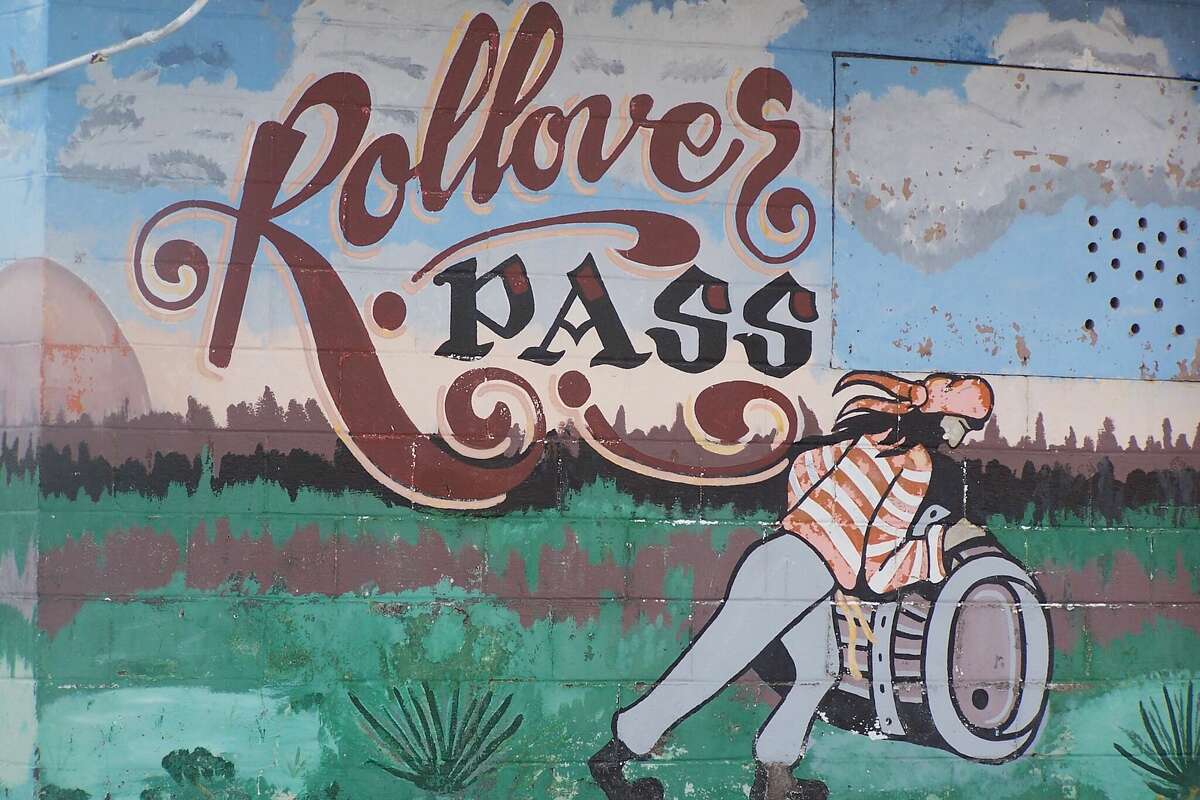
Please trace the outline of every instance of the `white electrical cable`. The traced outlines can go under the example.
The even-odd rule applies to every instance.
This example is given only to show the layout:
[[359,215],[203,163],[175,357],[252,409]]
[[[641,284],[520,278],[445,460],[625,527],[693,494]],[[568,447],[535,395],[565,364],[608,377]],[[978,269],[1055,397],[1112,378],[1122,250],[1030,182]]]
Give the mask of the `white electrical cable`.
[[127,50],[156,42],[176,31],[198,14],[209,0],[195,0],[184,12],[166,25],[113,45],[47,67],[32,73],[24,73],[0,80],[0,89],[38,81],[82,65],[103,62],[111,55]]

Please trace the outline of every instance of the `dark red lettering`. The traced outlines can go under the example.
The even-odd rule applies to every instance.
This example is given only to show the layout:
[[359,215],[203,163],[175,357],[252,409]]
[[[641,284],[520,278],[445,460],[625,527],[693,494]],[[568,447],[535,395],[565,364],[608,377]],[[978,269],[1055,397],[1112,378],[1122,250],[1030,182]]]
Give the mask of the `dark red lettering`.
[[[671,109],[659,120],[655,122],[649,148],[649,163],[654,176],[666,187],[678,192],[685,193],[700,191],[716,181],[729,170],[745,149],[741,139],[731,142],[721,162],[705,177],[695,180],[685,177],[680,166],[681,147],[696,156],[703,157],[713,150],[720,136],[722,126],[720,118],[716,110],[708,104],[696,102],[682,104]],[[690,129],[693,124],[706,118],[710,121],[708,135],[699,143],[692,141]]]
[[764,117],[764,106],[770,100],[778,101],[785,110],[790,109],[792,101],[792,86],[786,76],[778,70],[763,67],[752,70],[739,87],[736,101],[737,113],[746,124],[770,134],[775,141],[773,149],[753,167],[742,185],[734,210],[736,229],[745,247],[759,260],[771,264],[788,263],[807,249],[815,232],[816,214],[811,200],[802,190],[791,187],[778,188],[765,198],[767,219],[776,230],[786,234],[796,229],[793,214],[797,206],[805,210],[807,230],[798,245],[782,255],[770,255],[759,249],[750,235],[748,223],[749,215],[768,187],[785,170],[795,157],[801,141],[801,129],[794,120],[769,120]]

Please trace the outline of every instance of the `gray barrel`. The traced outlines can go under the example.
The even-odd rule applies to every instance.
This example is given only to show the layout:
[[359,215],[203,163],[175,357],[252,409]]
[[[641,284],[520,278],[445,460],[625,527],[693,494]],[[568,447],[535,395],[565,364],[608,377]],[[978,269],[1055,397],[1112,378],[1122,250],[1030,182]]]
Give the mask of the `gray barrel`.
[[1041,591],[1031,576],[998,546],[989,542],[967,548],[953,560],[955,565],[947,579],[938,586],[919,586],[901,592],[893,602],[859,602],[850,615],[865,620],[874,641],[835,604],[833,614],[842,660],[840,681],[821,709],[824,719],[847,729],[939,747],[979,762],[1000,763],[1017,757],[1035,742],[1044,718],[1053,646]]

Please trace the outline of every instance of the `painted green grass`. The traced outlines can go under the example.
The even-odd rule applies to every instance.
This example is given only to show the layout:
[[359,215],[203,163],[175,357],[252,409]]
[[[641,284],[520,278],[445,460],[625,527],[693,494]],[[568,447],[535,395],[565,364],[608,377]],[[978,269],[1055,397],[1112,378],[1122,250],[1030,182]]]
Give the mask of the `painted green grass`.
[[[733,533],[747,528],[766,533],[777,523],[774,511],[739,512],[731,506],[710,507],[685,515],[673,504],[640,503],[608,481],[599,480],[561,498],[560,507],[486,515],[389,506],[373,494],[360,492],[331,493],[301,488],[294,500],[277,484],[263,480],[212,490],[210,461],[196,491],[190,495],[182,485],[172,485],[162,499],[128,492],[104,495],[97,501],[50,496],[37,499],[35,476],[0,479],[0,508],[32,507],[31,502],[41,503],[35,521],[24,515],[0,515],[0,554],[10,547],[23,555],[22,543],[35,534],[43,551],[87,535],[100,542],[113,531],[142,528],[175,538],[181,549],[198,529],[213,537],[219,520],[227,523],[236,536],[271,537],[278,546],[287,542],[299,529],[315,526],[322,538],[338,535],[415,543],[423,534],[439,534],[453,550],[469,545],[485,552],[494,563],[505,563],[514,552],[525,563],[527,584],[536,591],[538,559],[544,548],[562,549],[573,537],[594,565],[608,558],[621,565],[631,562],[640,548],[658,546],[681,534],[708,536],[714,550],[723,551]],[[1054,525],[1032,525],[1032,511],[1026,520],[1011,522],[997,516],[988,525],[1017,557],[1034,569],[1050,564],[1078,569],[1094,561],[1107,576],[1116,552],[1131,553],[1147,571],[1175,577],[1179,564],[1200,565],[1200,508],[1126,509],[1121,524],[1114,527],[1086,516],[1061,515]],[[1200,572],[1193,570],[1194,588],[1200,589]]]
[[351,703],[363,718],[362,728],[375,742],[383,756],[367,761],[400,780],[434,794],[459,794],[494,770],[493,759],[499,760],[502,747],[520,728],[524,720],[523,714],[507,717],[514,696],[510,693],[494,707],[495,691],[472,691],[470,698],[464,702],[460,684],[450,690],[451,699],[443,703],[428,681],[422,681],[419,691],[410,686],[404,692],[397,686],[388,687],[393,704],[372,712],[353,692],[347,693]]
[[[667,604],[671,619],[642,617],[630,625],[620,600],[567,604],[539,606],[524,626],[515,607],[448,584],[397,594],[297,597],[248,583],[207,593],[187,588],[178,573],[172,583],[127,603],[88,601],[71,623],[52,637],[41,633],[16,612],[0,605],[0,649],[35,665],[38,684],[38,743],[46,779],[70,788],[72,775],[99,775],[84,787],[93,797],[136,798],[144,788],[166,787],[158,761],[174,749],[205,747],[219,735],[180,698],[212,703],[228,697],[259,698],[265,710],[243,743],[218,754],[232,763],[288,765],[292,794],[320,798],[335,783],[341,800],[432,796],[367,763],[379,755],[348,695],[383,697],[389,686],[415,688],[426,682],[444,698],[455,689],[512,695],[511,709],[526,721],[508,741],[497,769],[480,778],[470,798],[601,798],[588,780],[584,760],[608,738],[611,711],[635,698],[675,657],[691,633],[685,599]],[[471,543],[502,563],[514,552],[524,559],[530,588],[537,590],[537,561],[544,548],[559,549],[574,535],[593,563],[609,558],[622,564],[640,549],[680,535],[707,536],[721,550],[738,528],[768,529],[775,519],[766,511],[744,516],[727,507],[703,510],[701,521],[672,522],[679,509],[637,502],[608,482],[597,482],[563,499],[561,508],[483,516],[389,507],[370,494],[301,491],[294,501],[277,485],[262,481],[213,492],[207,479],[193,496],[175,486],[160,500],[135,494],[106,495],[98,501],[38,498],[34,478],[0,480],[0,508],[42,506],[33,525],[0,527],[0,547],[23,553],[35,531],[43,553],[88,532],[98,539],[130,527],[147,527],[184,541],[202,523],[211,537],[217,519],[228,519],[236,535],[271,536],[281,545],[300,527],[316,525],[322,534],[416,541],[423,533],[437,532],[453,550]],[[1055,796],[1091,798],[1149,797],[1139,775],[1111,748],[1118,726],[1137,726],[1137,702],[1163,684],[1193,678],[1200,635],[1161,619],[1111,643],[1099,644],[1082,630],[1070,652],[1057,654],[1049,720],[1036,755],[999,768],[970,764],[947,754],[904,743],[877,742],[818,723],[804,770],[829,782],[835,797],[1020,800]],[[1181,562],[1197,584],[1200,550],[1193,509],[1128,512],[1122,526],[1090,529],[1084,519],[1060,519],[1054,527],[991,520],[997,536],[1031,567],[1110,568],[1116,553],[1130,552],[1146,570],[1175,577]],[[661,758],[637,768],[666,780],[675,796],[715,800],[742,796],[751,779],[750,742],[769,710],[748,687],[734,686],[674,731]],[[104,746],[127,746],[126,737],[145,749],[146,765],[113,775],[103,760],[86,770],[58,768],[72,759],[104,758]],[[79,730],[79,704],[106,710],[111,722],[102,730]],[[683,569],[672,569],[664,584],[671,597],[688,597],[691,577]],[[304,753],[290,744],[315,715],[319,732]],[[158,719],[175,720],[177,741],[166,742]]]
[[1091,565],[1097,566],[1105,579],[1110,578],[1117,554],[1132,555],[1147,574],[1177,579],[1181,566],[1191,572],[1193,593],[1200,590],[1200,532],[1191,529],[1165,527],[1166,517],[1173,514],[1154,515],[1147,512],[1137,512],[1137,516],[1144,521],[1144,526],[1137,528],[1089,528],[1081,524],[1061,526],[1032,526],[1007,522],[1001,517],[992,517],[988,526],[1006,548],[1030,568],[1041,569],[1050,566],[1080,570]]
[[[601,798],[587,780],[585,759],[607,739],[612,710],[632,700],[675,658],[689,634],[687,624],[644,618],[626,629],[619,604],[602,605],[598,616],[584,622],[550,617],[522,626],[516,612],[492,600],[443,583],[430,604],[425,591],[381,598],[310,601],[286,597],[214,596],[171,586],[172,597],[154,593],[127,604],[92,602],[58,636],[39,640],[39,749],[46,778],[67,787],[80,759],[102,759],[88,773],[101,774],[113,760],[104,751],[126,739],[161,746],[145,769],[104,775],[110,783],[130,790],[113,798],[136,797],[154,764],[170,749],[205,747],[236,764],[293,758],[295,736],[288,727],[315,714],[321,731],[298,762],[291,792],[312,794],[337,782],[341,798],[434,797],[374,767],[380,750],[362,728],[362,715],[348,698],[350,691],[377,710],[392,686],[420,693],[426,683],[439,698],[491,691],[511,700],[510,712],[525,718],[490,771],[465,796],[472,798]],[[1082,642],[1058,660],[1048,723],[1034,756],[1000,767],[971,764],[939,751],[900,742],[879,742],[818,723],[805,771],[829,782],[837,797],[962,798],[986,795],[997,800],[1031,800],[1051,785],[1055,796],[1115,798],[1148,797],[1138,775],[1111,748],[1119,727],[1137,724],[1137,701],[1165,683],[1177,684],[1193,677],[1200,638],[1175,624],[1160,622],[1102,648]],[[751,778],[751,739],[769,711],[750,685],[736,685],[680,726],[665,743],[662,756],[636,769],[663,778],[678,796],[714,800],[740,796]],[[206,693],[194,701],[209,706],[225,697],[246,696],[274,711],[255,720],[237,749],[213,749],[228,726],[211,727],[188,704],[187,686]],[[77,709],[82,703],[109,721],[99,730],[80,730]],[[158,720],[171,720],[169,736]]]
[[0,465],[0,560],[11,554],[18,569],[22,572],[27,568],[26,559],[32,544],[38,540],[39,527],[37,479],[36,475],[11,474],[4,465]]
[[133,493],[106,494],[96,501],[55,496],[41,497],[38,534],[39,548],[46,551],[87,535],[100,543],[112,532],[138,528],[173,537],[182,550],[198,529],[213,538],[218,520],[227,523],[235,536],[271,537],[277,546],[286,543],[299,529],[315,526],[323,540],[335,535],[415,543],[423,534],[436,533],[453,549],[471,545],[502,564],[515,552],[526,564],[528,586],[537,590],[537,562],[544,548],[561,549],[573,538],[594,565],[608,559],[623,566],[638,548],[661,545],[683,532],[707,535],[715,551],[724,550],[732,533],[740,529],[769,530],[776,520],[771,512],[742,513],[729,506],[705,507],[703,518],[680,521],[682,514],[678,506],[640,503],[608,481],[598,481],[563,497],[560,507],[490,515],[390,506],[371,493],[356,492],[332,493],[302,488],[293,501],[280,485],[264,480],[212,490],[210,466],[208,462],[196,493],[189,494],[183,485],[172,485],[162,499]]
[[1200,728],[1194,683],[1189,681],[1186,688],[1173,693],[1165,684],[1162,688],[1162,706],[1154,698],[1147,704],[1139,702],[1139,713],[1143,726],[1141,731],[1126,730],[1129,748],[1114,742],[1114,748],[1127,760],[1144,773],[1144,779],[1148,788],[1157,794],[1172,800],[1189,800],[1200,795],[1200,740],[1197,736]]

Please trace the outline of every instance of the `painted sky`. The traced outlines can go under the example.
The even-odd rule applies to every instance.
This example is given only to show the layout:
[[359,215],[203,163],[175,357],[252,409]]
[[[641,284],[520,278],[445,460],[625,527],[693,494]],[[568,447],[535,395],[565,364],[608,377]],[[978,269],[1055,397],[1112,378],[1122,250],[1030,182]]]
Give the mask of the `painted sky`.
[[[1109,197],[1074,185],[1024,214],[995,212],[1013,201],[1031,165],[1016,162],[986,174],[990,195],[949,179],[929,186],[928,204],[963,204],[989,224],[952,227],[939,250],[904,232],[885,204],[868,215],[858,194],[834,203],[832,120],[848,106],[863,120],[925,119],[936,126],[939,113],[969,111],[997,69],[969,65],[919,69],[916,78],[898,61],[857,62],[835,97],[833,52],[870,50],[886,55],[1122,73],[1200,77],[1200,14],[1192,7],[1149,2],[1037,2],[998,4],[965,0],[880,5],[766,0],[747,15],[736,3],[594,2],[567,18],[566,48],[541,103],[597,91],[615,98],[650,90],[659,110],[692,99],[723,106],[731,78],[758,65],[774,65],[787,73],[797,93],[789,116],[805,127],[801,153],[787,179],[814,197],[819,221],[815,242],[790,271],[819,295],[813,369],[855,367],[1129,378],[1176,375],[1178,359],[1192,369],[1198,277],[1181,285],[1169,283],[1200,260],[1198,194],[1187,182],[1200,179],[1197,99],[1170,98],[1193,116],[1191,135],[1175,155],[1184,179],[1174,192],[1121,186]],[[129,237],[151,213],[178,199],[236,199],[243,144],[255,125],[277,117],[306,77],[345,68],[365,76],[377,105],[368,135],[394,131],[410,139],[453,28],[465,14],[486,11],[508,26],[516,7],[503,2],[454,2],[387,15],[367,0],[241,2],[214,0],[196,20],[166,41],[57,78],[40,90],[51,121],[45,132],[46,251],[95,287],[145,361],[161,365],[170,379],[151,389],[161,407],[177,406],[189,382],[216,399],[271,378],[284,394],[310,394],[286,284],[264,259],[255,269],[242,330],[242,350],[222,389],[188,372],[205,315],[166,322],[150,316],[127,282]],[[549,203],[527,202],[503,191],[482,217],[457,198],[430,224],[406,211],[379,249],[343,252],[330,233],[328,192],[288,215],[284,223],[330,256],[358,298],[394,285],[433,252],[481,229],[562,211],[621,206],[680,210],[702,232],[701,267],[730,281],[735,305],[766,280],[732,256],[723,225],[728,178],[696,203],[681,207],[648,189],[635,153],[583,197],[564,178],[544,193]],[[176,10],[149,3],[58,3],[49,11],[47,59],[64,58],[164,23]],[[1139,239],[1097,240],[1085,222],[1092,212],[1130,224],[1149,216],[1154,234],[1189,216],[1196,219],[1187,235],[1172,229],[1169,245],[1192,252],[1137,282],[1133,263],[1117,275],[1098,268]],[[539,340],[565,295],[562,273],[608,242],[575,237],[521,249],[539,296],[534,324],[500,356]],[[445,338],[446,298],[430,290],[411,306],[404,341],[379,342],[398,359],[412,358]],[[623,275],[601,264],[623,318],[644,350],[656,283]],[[918,127],[851,154],[880,182],[892,183],[929,133]],[[1159,155],[1137,151],[1138,132],[1163,125],[1161,104],[1132,112],[1112,158],[1149,163]],[[37,116],[18,103],[0,131],[26,153],[40,135]],[[1033,139],[1060,114],[1043,93],[1012,111]],[[217,252],[220,226],[199,223],[176,228]],[[644,52],[659,42],[665,55],[648,65]],[[1100,340],[1082,334],[1085,319],[1093,319]],[[730,334],[749,329],[734,314]],[[1127,334],[1134,321],[1146,331],[1140,338]]]

